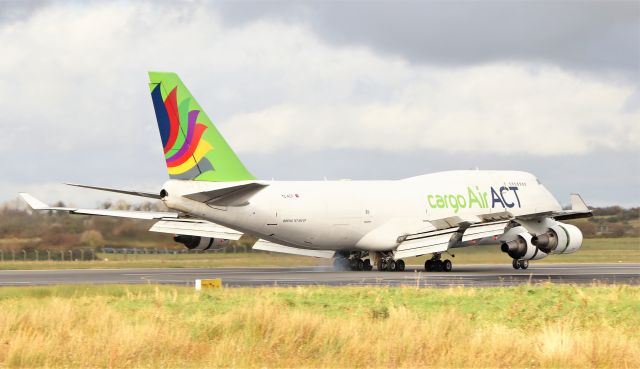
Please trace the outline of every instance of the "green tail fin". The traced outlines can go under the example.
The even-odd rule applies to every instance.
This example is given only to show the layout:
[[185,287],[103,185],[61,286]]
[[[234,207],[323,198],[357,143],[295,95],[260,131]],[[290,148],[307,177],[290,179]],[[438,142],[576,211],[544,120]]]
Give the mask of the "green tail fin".
[[179,78],[176,73],[154,72],[149,72],[151,94],[164,151],[167,168],[170,178],[176,179],[212,181],[239,181],[256,179],[248,171],[210,120],[206,114]]

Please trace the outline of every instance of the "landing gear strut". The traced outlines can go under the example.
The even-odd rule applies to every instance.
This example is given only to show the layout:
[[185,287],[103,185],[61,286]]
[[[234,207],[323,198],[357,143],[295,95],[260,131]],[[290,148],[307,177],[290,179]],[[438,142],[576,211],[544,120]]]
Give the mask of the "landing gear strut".
[[441,260],[441,253],[434,253],[431,259],[428,259],[425,263],[424,268],[425,266],[425,271],[441,271],[450,272],[452,269],[452,263],[449,259]]
[[513,268],[517,270],[518,269],[522,269],[524,270],[528,268],[529,264],[528,260],[518,260],[514,259],[512,263]]

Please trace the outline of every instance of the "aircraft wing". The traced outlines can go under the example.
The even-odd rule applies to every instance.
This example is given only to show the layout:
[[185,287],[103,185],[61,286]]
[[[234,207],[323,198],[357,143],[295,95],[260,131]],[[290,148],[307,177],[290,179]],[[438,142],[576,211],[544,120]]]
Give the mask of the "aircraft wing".
[[[462,221],[455,226],[441,229],[435,227],[431,230],[404,236],[402,241],[394,252],[394,258],[399,259],[433,253],[444,252],[462,242],[466,242],[499,235],[503,234],[506,227],[511,219],[507,218],[493,221],[488,221],[472,224],[467,221]],[[440,224],[450,224],[452,220],[441,220]],[[439,224],[438,220],[431,223]]]
[[117,217],[126,218],[148,220],[160,220],[151,227],[150,231],[165,233],[191,235],[195,236],[236,240],[242,236],[242,233],[226,227],[204,220],[185,218],[179,218],[179,213],[167,212],[132,211],[99,209],[88,209],[65,207],[52,207],[32,196],[26,193],[19,194],[33,210],[44,211],[62,211],[74,214]]
[[72,214],[77,214],[101,216],[106,216],[127,218],[152,220],[157,219],[167,219],[178,218],[179,214],[172,212],[159,212],[137,211],[120,210],[98,209],[90,209],[66,207],[52,207],[32,196],[26,193],[20,193],[20,195],[25,202],[34,210],[43,211],[59,211],[68,212]]
[[582,198],[579,194],[571,194],[570,197],[571,209],[554,212],[548,212],[532,214],[516,217],[519,219],[527,220],[538,219],[544,217],[548,217],[553,218],[556,220],[566,220],[583,218],[592,217],[593,215],[592,211],[588,207]]
[[[232,240],[238,240],[245,235],[241,232],[207,221],[192,219],[165,219],[157,222],[150,229],[150,231],[175,234],[179,234],[213,238],[218,238]],[[289,254],[322,258],[332,258],[336,251],[322,250],[314,250],[291,247],[278,244],[265,240],[257,239],[251,248],[254,250],[265,251]]]
[[430,221],[431,229],[418,233],[402,236],[402,241],[394,252],[394,257],[398,259],[445,251],[463,242],[478,240],[503,234],[507,225],[512,219],[533,220],[548,217],[558,220],[564,220],[589,217],[593,214],[579,194],[570,194],[571,209],[554,212],[545,212],[514,217],[508,212],[488,214],[464,219],[458,217],[454,217]]

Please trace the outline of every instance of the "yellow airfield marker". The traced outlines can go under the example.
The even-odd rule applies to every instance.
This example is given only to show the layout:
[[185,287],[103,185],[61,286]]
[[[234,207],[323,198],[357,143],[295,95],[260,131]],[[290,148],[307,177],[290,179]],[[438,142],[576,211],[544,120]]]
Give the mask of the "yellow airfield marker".
[[220,279],[196,279],[195,282],[195,288],[196,290],[200,290],[204,288],[222,288],[222,280]]

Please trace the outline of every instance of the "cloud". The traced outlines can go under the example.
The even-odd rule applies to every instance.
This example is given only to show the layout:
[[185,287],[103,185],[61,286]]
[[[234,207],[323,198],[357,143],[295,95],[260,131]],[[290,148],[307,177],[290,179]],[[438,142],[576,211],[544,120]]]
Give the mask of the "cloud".
[[310,25],[318,36],[332,44],[369,46],[378,52],[401,56],[412,63],[438,65],[469,65],[507,60],[521,62],[540,62],[572,69],[620,73],[637,83],[640,76],[640,46],[638,31],[640,19],[640,6],[634,1],[593,2],[524,0],[515,2],[493,1],[474,2],[470,1],[348,2],[342,3],[310,1],[305,2],[293,1],[264,2],[260,1],[220,2],[215,5],[223,15],[222,19],[230,25],[245,24],[260,19],[271,19],[303,22]]
[[[369,79],[369,86],[393,92],[383,97],[373,97],[361,102],[354,96],[345,96],[332,101],[309,101],[304,97],[298,99],[292,92],[287,102],[253,112],[234,115],[225,124],[243,152],[270,152],[276,150],[321,150],[350,148],[392,151],[410,151],[418,149],[436,149],[448,152],[490,152],[506,154],[524,153],[537,156],[584,153],[601,148],[640,147],[640,114],[625,111],[622,106],[627,98],[633,94],[633,88],[577,76],[553,66],[538,66],[495,64],[451,70],[436,68],[398,67],[362,60],[362,65],[377,66],[375,70],[368,68],[335,76],[354,95],[360,93],[357,86],[360,80]],[[335,62],[353,60],[347,51],[332,54]],[[378,75],[385,75],[384,80],[375,80]],[[330,94],[331,90],[319,91],[314,92]]]
[[[271,155],[274,169],[278,157],[334,150],[361,150],[379,153],[407,154],[427,150],[466,155],[481,153],[538,157],[591,153],[598,150],[639,149],[640,138],[636,83],[625,79],[612,79],[606,74],[583,73],[552,62],[504,57],[469,59],[467,63],[418,63],[400,53],[385,52],[374,42],[335,42],[318,31],[318,26],[299,17],[256,17],[231,24],[219,7],[194,2],[188,6],[150,2],[82,3],[52,3],[0,23],[0,102],[3,113],[0,119],[0,155],[8,159],[2,170],[13,178],[11,184],[0,183],[3,197],[11,197],[18,183],[69,181],[115,185],[119,183],[160,183],[165,177],[160,142],[147,85],[147,70],[176,70],[240,156]],[[311,164],[307,170],[317,172]]]

